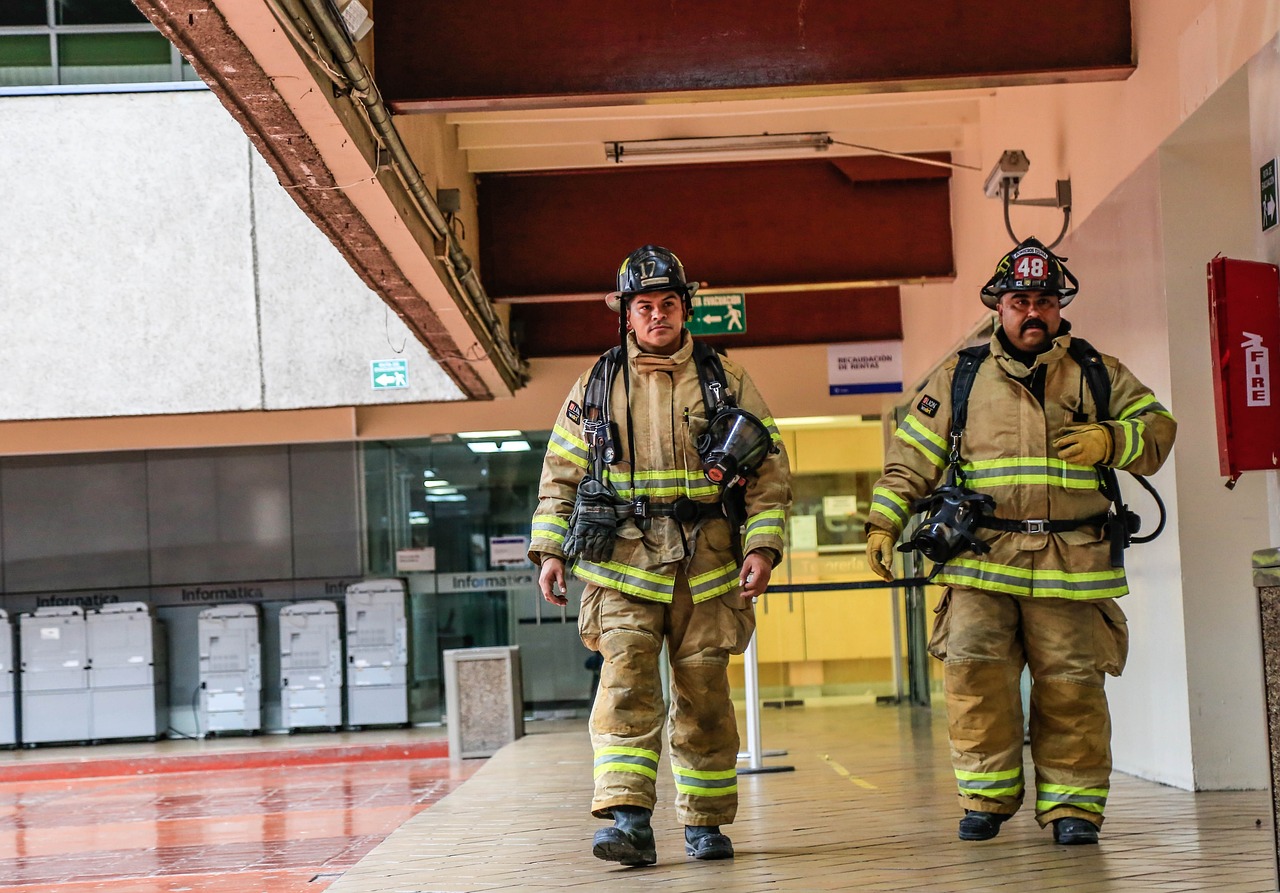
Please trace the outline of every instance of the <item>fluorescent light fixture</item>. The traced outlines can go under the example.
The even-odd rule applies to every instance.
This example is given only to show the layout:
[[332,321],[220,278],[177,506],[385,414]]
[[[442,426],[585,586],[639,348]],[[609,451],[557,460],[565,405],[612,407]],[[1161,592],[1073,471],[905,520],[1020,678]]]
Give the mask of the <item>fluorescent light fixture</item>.
[[462,439],[466,439],[477,440],[481,439],[488,440],[496,440],[501,438],[514,437],[519,437],[524,433],[520,430],[496,430],[488,431],[459,432],[457,436]]
[[446,494],[428,493],[425,498],[429,502],[460,502],[468,500],[465,494]]
[[441,479],[428,479],[423,481],[423,486],[428,489],[445,488],[451,486],[449,481]]
[[430,521],[425,512],[417,511],[410,511],[408,515],[410,525],[426,525],[430,523]]
[[692,161],[758,159],[777,157],[791,157],[808,152],[824,152],[833,142],[828,132],[800,132],[802,133],[762,134],[716,137],[676,138],[652,140],[606,142],[604,146],[607,160],[617,163],[674,163]]
[[789,430],[799,428],[847,428],[870,424],[867,419],[860,415],[846,415],[844,416],[824,416],[776,418],[775,422],[780,429]]
[[489,441],[472,441],[467,443],[468,448],[475,453],[481,454],[522,452],[531,450],[531,446],[527,440],[510,440],[501,442]]

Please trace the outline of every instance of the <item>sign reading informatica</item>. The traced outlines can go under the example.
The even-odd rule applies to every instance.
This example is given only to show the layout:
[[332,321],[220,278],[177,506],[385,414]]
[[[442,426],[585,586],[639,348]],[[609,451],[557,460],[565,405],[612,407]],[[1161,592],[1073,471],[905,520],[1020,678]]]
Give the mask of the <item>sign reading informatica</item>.
[[888,341],[872,341],[828,346],[828,364],[829,394],[833,396],[842,395],[878,393],[900,393],[902,388],[901,340]]

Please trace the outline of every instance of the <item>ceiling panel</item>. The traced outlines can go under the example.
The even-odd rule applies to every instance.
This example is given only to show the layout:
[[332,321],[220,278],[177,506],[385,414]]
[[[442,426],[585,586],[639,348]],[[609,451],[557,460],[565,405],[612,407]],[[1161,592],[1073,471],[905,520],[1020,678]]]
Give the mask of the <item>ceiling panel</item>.
[[374,33],[377,81],[396,112],[517,106],[538,108],[638,102],[653,94],[723,96],[814,88],[863,92],[1125,78],[1134,70],[1129,0],[859,0],[705,0],[675,5],[668,0],[560,0],[555,4],[505,0],[457,0],[443,5],[409,0],[378,0]]
[[950,221],[949,169],[879,157],[864,157],[645,167],[618,166],[591,170],[481,175],[478,179],[482,276],[495,299],[592,294],[608,291],[616,265],[633,249],[647,243],[661,244],[679,254],[690,276],[718,288],[834,287],[952,277],[954,270]]

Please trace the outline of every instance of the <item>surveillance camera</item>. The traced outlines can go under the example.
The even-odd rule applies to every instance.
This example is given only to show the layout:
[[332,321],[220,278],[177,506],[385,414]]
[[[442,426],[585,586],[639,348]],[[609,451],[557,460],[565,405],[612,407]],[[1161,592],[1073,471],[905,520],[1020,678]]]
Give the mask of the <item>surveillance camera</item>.
[[1011,180],[1012,196],[1016,196],[1018,184],[1027,173],[1029,169],[1029,160],[1022,150],[1006,150],[984,182],[984,193],[989,198],[997,198],[1001,196],[1007,182]]

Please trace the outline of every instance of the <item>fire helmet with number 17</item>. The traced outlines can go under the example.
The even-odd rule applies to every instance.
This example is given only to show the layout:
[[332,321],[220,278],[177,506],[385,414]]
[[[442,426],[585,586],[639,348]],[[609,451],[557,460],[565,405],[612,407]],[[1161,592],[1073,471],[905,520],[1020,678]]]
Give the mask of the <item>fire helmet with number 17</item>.
[[1063,264],[1064,258],[1060,258],[1034,237],[1028,237],[999,261],[994,274],[981,290],[982,301],[990,309],[996,309],[1001,295],[1008,292],[1042,292],[1058,295],[1061,308],[1067,306],[1078,291],[1079,283]]
[[674,253],[662,246],[646,245],[631,252],[622,263],[617,273],[616,290],[605,296],[607,306],[614,312],[623,312],[626,303],[637,294],[670,291],[680,295],[684,301],[686,314],[690,311],[691,299],[698,288],[698,282],[688,283],[681,263]]

